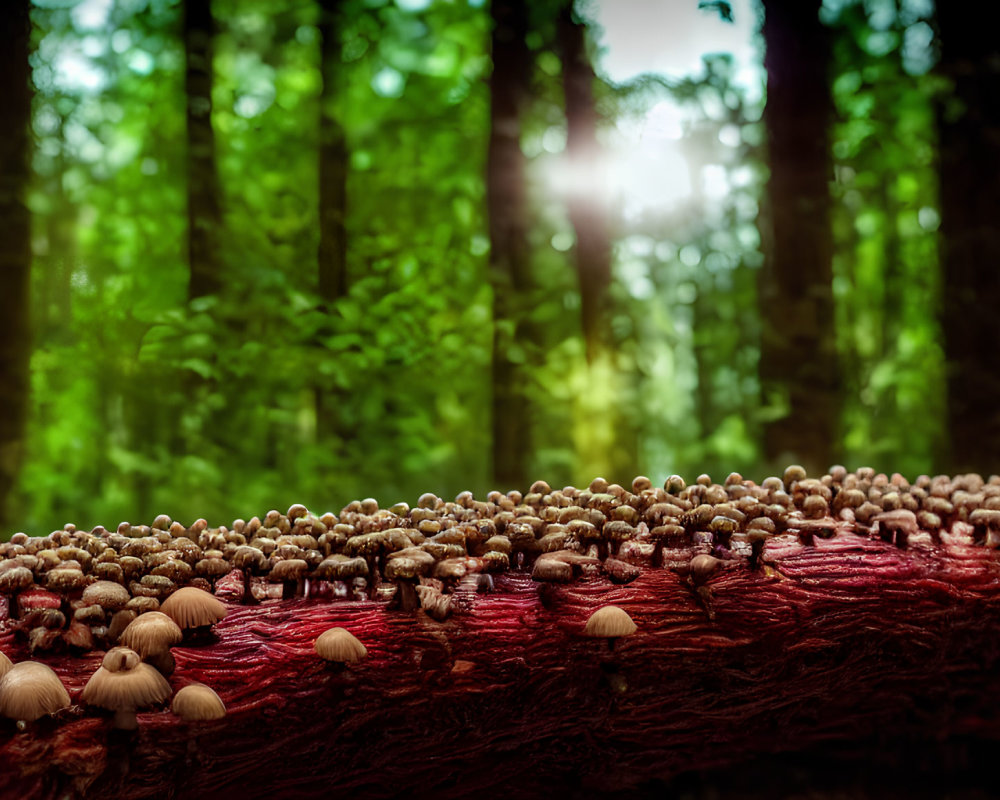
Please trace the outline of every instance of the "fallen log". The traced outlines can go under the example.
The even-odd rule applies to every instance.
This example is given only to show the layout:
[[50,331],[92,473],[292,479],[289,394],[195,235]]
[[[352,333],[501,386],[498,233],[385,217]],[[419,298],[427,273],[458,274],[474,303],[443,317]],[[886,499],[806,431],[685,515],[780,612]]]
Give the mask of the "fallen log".
[[[235,571],[215,585],[229,612],[208,637],[174,647],[173,691],[196,681],[215,689],[229,713],[218,721],[185,723],[165,710],[139,712],[137,733],[115,731],[107,714],[78,705],[83,687],[103,659],[103,651],[41,655],[67,687],[74,706],[32,723],[0,722],[0,796],[61,797],[71,794],[133,798],[173,796],[310,796],[334,790],[369,797],[394,797],[403,792],[446,798],[501,791],[520,797],[633,790],[689,772],[741,764],[773,754],[836,748],[845,753],[889,744],[1000,739],[1000,558],[973,522],[954,520],[948,529],[886,536],[886,524],[860,525],[848,515],[812,523],[788,518],[756,551],[743,522],[722,547],[711,525],[662,546],[656,567],[648,528],[617,550],[616,559],[635,567],[635,578],[622,584],[593,552],[567,557],[574,572],[569,583],[533,581],[530,564],[495,573],[491,593],[473,572],[448,591],[422,578],[448,605],[448,614],[398,610],[385,603],[389,585],[369,597],[329,593],[242,605],[244,576]],[[367,648],[367,659],[344,667],[323,662],[313,648],[318,636],[334,626],[349,630]],[[621,639],[583,634],[592,613],[611,604],[627,612],[637,629]],[[18,636],[20,622],[0,609],[0,649],[16,662],[29,657],[29,642]],[[694,570],[694,558],[710,556],[718,563]]]

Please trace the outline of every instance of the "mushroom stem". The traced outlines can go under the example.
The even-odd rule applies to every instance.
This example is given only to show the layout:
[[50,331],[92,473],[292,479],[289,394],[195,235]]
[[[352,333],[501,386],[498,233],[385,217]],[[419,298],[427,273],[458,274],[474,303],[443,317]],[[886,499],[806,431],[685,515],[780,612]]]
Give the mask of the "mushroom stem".
[[119,730],[132,731],[137,730],[138,726],[135,709],[121,709],[114,712],[113,727]]
[[252,579],[250,569],[243,569],[243,585],[244,589],[243,593],[242,604],[247,605],[252,605],[259,604],[259,602],[254,596],[252,590]]
[[416,591],[416,585],[415,581],[402,579],[397,582],[397,592],[396,599],[402,611],[407,612],[411,612],[415,611],[421,607],[419,597]]
[[168,676],[172,674],[176,665],[175,659],[168,648],[160,652],[148,655],[145,660],[159,672],[164,676]]

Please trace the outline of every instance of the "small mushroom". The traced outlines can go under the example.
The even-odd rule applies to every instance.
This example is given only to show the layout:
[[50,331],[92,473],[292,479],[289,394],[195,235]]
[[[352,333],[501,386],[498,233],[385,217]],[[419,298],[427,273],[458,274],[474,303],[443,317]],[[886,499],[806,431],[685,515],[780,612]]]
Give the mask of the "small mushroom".
[[103,660],[102,665],[91,677],[81,694],[81,702],[115,712],[113,727],[123,730],[135,730],[138,726],[136,715],[137,709],[164,702],[171,696],[171,689],[165,678],[150,665],[142,662],[138,653],[126,647],[115,647],[108,651]]
[[86,588],[83,593],[82,598],[86,605],[98,605],[106,612],[113,612],[124,608],[130,597],[125,587],[115,582],[103,580],[99,580]]
[[617,606],[607,605],[597,610],[590,616],[583,630],[583,634],[590,637],[607,639],[609,650],[614,650],[616,639],[629,636],[636,632],[637,627],[627,612]]
[[331,662],[340,667],[358,662],[367,657],[367,649],[353,634],[341,627],[335,627],[324,632],[317,639],[314,645],[315,652],[323,659]]
[[182,631],[175,621],[164,613],[157,611],[152,611],[143,614],[134,619],[122,632],[119,639],[123,645],[139,653],[140,657],[149,663],[165,675],[172,674],[175,664],[174,659],[168,649],[182,640],[183,636]]
[[171,705],[171,711],[186,722],[197,722],[217,720],[223,718],[226,714],[226,708],[218,694],[208,686],[200,683],[194,683],[180,689],[175,695]]
[[227,613],[225,605],[212,594],[196,587],[184,587],[171,594],[161,605],[161,611],[175,621],[179,627],[185,630],[208,627],[223,619]]
[[7,656],[0,650],[0,679],[12,668],[13,664]]
[[17,720],[19,728],[23,729],[24,723],[32,722],[45,715],[53,713],[70,705],[70,699],[67,691],[54,671],[46,665],[39,662],[25,661],[13,665],[0,679],[0,715]]

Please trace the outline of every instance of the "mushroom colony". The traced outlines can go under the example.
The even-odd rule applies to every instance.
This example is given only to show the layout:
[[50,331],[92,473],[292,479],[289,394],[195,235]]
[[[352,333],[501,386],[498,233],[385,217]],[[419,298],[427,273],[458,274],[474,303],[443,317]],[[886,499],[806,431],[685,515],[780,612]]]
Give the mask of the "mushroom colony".
[[694,583],[700,583],[721,560],[743,561],[749,569],[760,569],[767,540],[781,533],[795,534],[804,544],[847,528],[879,536],[904,549],[913,536],[934,541],[957,520],[972,525],[974,541],[992,548],[1000,546],[1000,477],[984,480],[978,475],[919,477],[911,484],[901,476],[834,467],[820,478],[809,478],[800,466],[789,466],[781,477],[767,477],[759,485],[732,472],[721,485],[703,474],[691,485],[672,475],[660,488],[641,475],[627,489],[597,477],[586,489],[556,488],[537,480],[527,492],[490,492],[483,501],[464,491],[452,502],[427,493],[412,507],[400,502],[384,510],[374,499],[354,500],[337,513],[312,514],[302,504],[212,529],[203,518],[188,526],[160,514],[150,525],[119,524],[116,530],[79,530],[72,524],[39,539],[17,533],[0,546],[0,589],[32,653],[113,648],[133,619],[183,599],[183,586],[213,592],[218,581],[236,570],[243,579],[242,603],[256,603],[268,597],[386,597],[392,606],[408,612],[421,608],[434,619],[445,619],[451,611],[450,595],[460,582],[474,581],[479,591],[489,591],[498,572],[526,569],[539,584],[560,584],[598,574],[619,585],[635,579],[641,566],[686,566]]
[[[128,740],[133,764],[144,759],[181,793],[203,797],[238,779],[253,780],[257,796],[272,796],[284,775],[302,768],[320,784],[335,777],[352,791],[367,792],[375,774],[390,796],[400,781],[434,782],[438,755],[470,725],[483,732],[484,746],[536,757],[534,768],[602,773],[610,753],[625,761],[613,777],[670,775],[758,753],[761,741],[790,748],[877,728],[923,696],[937,732],[945,719],[959,733],[981,718],[977,707],[949,697],[992,698],[1000,656],[993,647],[1000,625],[1000,477],[904,477],[835,467],[817,478],[796,465],[758,484],[733,473],[721,482],[670,476],[661,487],[641,475],[628,488],[597,478],[584,489],[535,482],[526,493],[461,494],[450,502],[431,494],[383,509],[374,499],[352,501],[338,513],[312,514],[302,504],[217,528],[200,519],[188,526],[161,515],[148,526],[123,523],[114,531],[67,528],[37,539],[16,533],[0,550],[0,718],[0,757],[23,764],[18,773],[0,774],[0,793],[35,787],[39,752],[60,752],[62,781],[124,797],[111,754],[124,731],[142,730]],[[283,743],[287,770],[261,776],[247,755],[241,728],[260,724]],[[708,718],[722,747],[702,748]],[[223,771],[198,769],[202,754],[188,740],[200,736],[205,760]],[[487,773],[469,768],[467,789]],[[383,743],[378,756],[366,749],[373,736]],[[655,759],[624,741],[646,742]],[[925,725],[913,712],[899,724]]]

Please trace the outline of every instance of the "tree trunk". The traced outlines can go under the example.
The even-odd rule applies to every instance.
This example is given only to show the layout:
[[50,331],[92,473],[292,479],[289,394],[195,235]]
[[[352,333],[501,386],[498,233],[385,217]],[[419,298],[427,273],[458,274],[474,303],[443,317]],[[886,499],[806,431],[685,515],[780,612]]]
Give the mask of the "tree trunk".
[[996,309],[1000,303],[1000,233],[996,228],[1000,207],[1000,76],[995,68],[1000,55],[1000,45],[973,3],[936,3],[941,47],[940,73],[950,79],[954,88],[938,109],[942,285],[942,320],[947,368],[947,428],[950,439],[950,466],[958,471],[1000,472],[1000,361],[1000,329],[996,321]]
[[493,20],[492,47],[493,70],[489,82],[491,102],[486,184],[486,198],[491,245],[490,274],[494,294],[492,364],[493,406],[492,432],[493,452],[493,479],[498,487],[525,489],[527,474],[527,458],[530,451],[530,423],[525,386],[518,364],[524,361],[526,333],[521,313],[525,295],[530,287],[529,248],[527,234],[525,159],[520,147],[520,114],[530,83],[531,54],[525,42],[527,27],[527,10],[524,0],[494,0],[490,8]]
[[593,93],[594,72],[586,51],[585,25],[573,19],[573,1],[569,0],[560,8],[557,24],[558,45],[561,57],[565,108],[567,123],[567,158],[574,175],[585,176],[570,194],[568,205],[569,216],[576,235],[575,257],[581,292],[582,325],[588,360],[592,361],[600,347],[607,344],[606,326],[608,289],[611,281],[611,248],[606,200],[608,191],[602,150],[597,140],[597,115]]
[[221,226],[220,189],[215,156],[214,132],[212,125],[213,45],[214,26],[210,0],[183,0],[183,33],[186,63],[185,84],[187,104],[186,114],[188,155],[187,160],[190,280],[188,295],[190,299],[216,293],[221,289],[218,236]]
[[30,231],[30,215],[24,201],[24,194],[29,178],[29,133],[31,102],[29,58],[30,29],[29,0],[13,0],[0,15],[0,73],[3,83],[3,99],[0,103],[0,256],[0,531],[6,527],[9,498],[21,467],[29,391],[29,334],[29,284],[31,260]]
[[829,184],[833,175],[828,133],[833,111],[827,71],[830,51],[828,32],[818,20],[819,0],[765,0],[763,32],[766,47],[767,95],[764,118],[768,138],[770,177],[766,193],[771,229],[764,232],[770,240],[760,278],[759,297],[762,332],[760,372],[765,405],[781,415],[764,423],[764,446],[766,459],[773,464],[798,461],[811,472],[824,470],[834,459],[840,408],[832,290],[832,243]]
[[[341,84],[341,0],[320,0],[320,17],[319,28],[321,40],[320,61],[321,87],[320,99],[318,171],[319,177],[319,207],[318,288],[323,307],[327,310],[348,291],[347,268],[347,237],[346,232],[348,153],[344,129],[335,109]],[[338,409],[342,404],[337,392],[325,386],[315,388],[316,440],[324,442],[334,438],[344,439],[348,434],[344,426],[338,424]]]
[[325,303],[330,304],[346,294],[348,286],[346,268],[347,243],[345,226],[347,202],[346,189],[348,158],[344,129],[334,109],[338,94],[339,74],[341,69],[340,0],[320,0],[321,68],[319,174],[319,202],[320,238],[318,256],[319,293]]

